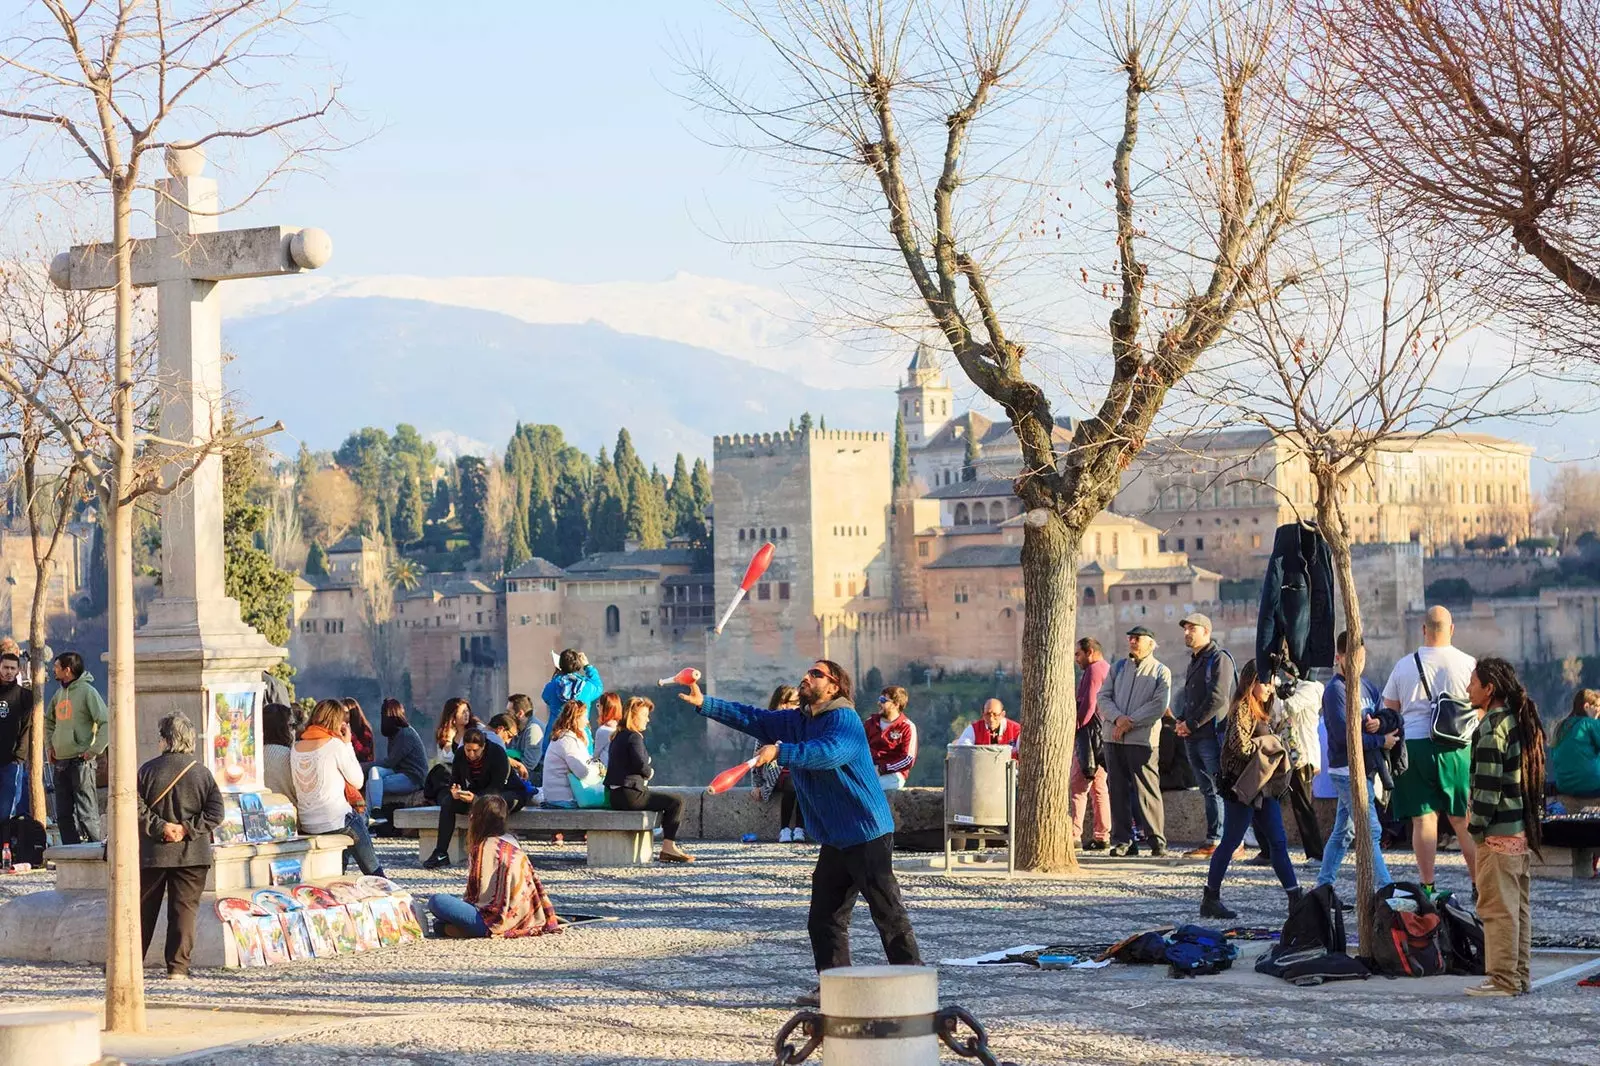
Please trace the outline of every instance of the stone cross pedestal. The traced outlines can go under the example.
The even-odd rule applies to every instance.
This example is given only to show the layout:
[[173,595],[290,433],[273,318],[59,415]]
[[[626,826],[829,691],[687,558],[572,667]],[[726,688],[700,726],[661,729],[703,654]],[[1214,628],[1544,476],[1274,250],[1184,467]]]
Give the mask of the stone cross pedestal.
[[[167,150],[168,178],[157,181],[156,236],[133,242],[133,283],[157,288],[161,436],[170,441],[202,443],[221,433],[222,365],[220,281],[297,273],[322,266],[331,257],[332,241],[322,229],[273,226],[223,231],[217,229],[218,196],[216,180],[201,175],[205,160],[201,149]],[[184,485],[162,499],[162,595],[150,604],[148,622],[134,636],[140,760],[157,752],[156,724],[165,713],[183,710],[202,732],[208,712],[204,693],[214,685],[260,683],[262,672],[281,661],[285,653],[241,620],[239,604],[224,593],[222,458],[216,454],[203,459]],[[58,255],[51,266],[52,281],[62,289],[103,289],[115,286],[114,246],[94,243]],[[168,475],[193,462],[178,455]]]

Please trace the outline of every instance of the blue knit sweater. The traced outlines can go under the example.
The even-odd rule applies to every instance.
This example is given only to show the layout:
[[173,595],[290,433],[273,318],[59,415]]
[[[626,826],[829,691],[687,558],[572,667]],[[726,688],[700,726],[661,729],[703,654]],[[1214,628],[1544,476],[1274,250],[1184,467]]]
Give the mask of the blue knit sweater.
[[837,699],[822,706],[815,715],[792,709],[771,711],[706,696],[700,714],[754,737],[763,744],[778,743],[777,763],[790,770],[807,833],[820,844],[841,848],[855,846],[893,832],[893,819],[872,759],[863,723],[851,703]]

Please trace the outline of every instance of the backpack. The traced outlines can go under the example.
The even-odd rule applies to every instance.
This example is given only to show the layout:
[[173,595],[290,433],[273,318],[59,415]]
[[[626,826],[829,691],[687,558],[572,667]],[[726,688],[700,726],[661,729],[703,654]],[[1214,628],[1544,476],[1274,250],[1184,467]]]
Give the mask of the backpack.
[[1312,948],[1290,957],[1281,959],[1278,976],[1299,987],[1310,987],[1334,980],[1368,979],[1370,972],[1364,963],[1343,953],[1322,952]]
[[1448,949],[1447,970],[1452,975],[1482,976],[1485,972],[1485,938],[1483,924],[1477,915],[1456,901],[1453,893],[1445,893],[1435,898],[1434,903],[1440,913],[1447,937]]
[[[1436,907],[1426,897],[1421,887],[1415,883],[1397,882],[1376,891],[1373,901],[1375,941],[1372,947],[1373,962],[1379,972],[1389,976],[1425,977],[1442,975],[1447,972],[1449,955],[1448,932]],[[1403,904],[1400,910],[1391,905],[1391,900]]]
[[1433,708],[1432,739],[1444,749],[1458,749],[1468,746],[1477,727],[1478,717],[1467,699],[1447,693],[1434,694],[1428,681],[1419,651],[1413,657],[1425,695]]
[[45,827],[37,820],[25,815],[18,815],[0,823],[0,839],[9,844],[13,863],[27,863],[38,869],[42,869],[44,864],[44,854],[47,843]]
[[1347,950],[1347,937],[1340,903],[1332,885],[1320,885],[1304,895],[1290,912],[1281,932],[1278,946],[1285,953],[1320,947],[1331,953],[1344,954]]
[[1117,961],[1130,964],[1159,964],[1167,962],[1168,944],[1166,937],[1160,932],[1153,931],[1141,934],[1117,948],[1112,957]]
[[1165,952],[1165,960],[1169,965],[1169,975],[1175,978],[1202,976],[1218,973],[1230,968],[1238,953],[1237,947],[1220,931],[1193,925],[1186,925],[1171,934]]

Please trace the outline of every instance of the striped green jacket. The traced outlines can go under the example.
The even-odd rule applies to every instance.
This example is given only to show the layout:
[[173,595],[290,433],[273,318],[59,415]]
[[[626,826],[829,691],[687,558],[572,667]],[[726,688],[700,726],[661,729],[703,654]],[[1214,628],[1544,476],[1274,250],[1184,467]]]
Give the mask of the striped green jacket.
[[1474,741],[1469,830],[1474,839],[1481,841],[1485,836],[1517,836],[1525,833],[1520,738],[1515,718],[1503,707],[1495,707],[1489,711],[1478,727]]

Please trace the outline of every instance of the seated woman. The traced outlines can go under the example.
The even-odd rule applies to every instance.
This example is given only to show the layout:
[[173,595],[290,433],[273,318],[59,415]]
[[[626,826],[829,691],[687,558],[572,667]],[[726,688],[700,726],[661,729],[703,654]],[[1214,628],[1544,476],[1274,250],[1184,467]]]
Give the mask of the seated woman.
[[263,729],[263,777],[265,786],[269,791],[283,794],[293,801],[292,749],[295,742],[292,709],[286,705],[273,703],[265,706],[262,711]]
[[350,740],[347,709],[340,700],[319,700],[291,756],[294,795],[299,812],[300,830],[305,835],[345,832],[355,841],[345,852],[345,862],[354,857],[363,874],[383,874],[368,831],[365,814],[355,808],[364,801],[360,789],[364,779]]
[[693,862],[693,857],[680,849],[676,843],[676,836],[680,826],[684,805],[682,797],[647,789],[653,770],[643,737],[653,710],[653,701],[636,697],[630,699],[612,743],[605,781],[611,806],[615,810],[654,811],[661,813],[663,841],[659,859],[670,862]]
[[603,782],[606,767],[591,756],[587,728],[588,708],[576,699],[565,703],[552,728],[551,741],[545,756],[542,784],[543,806],[570,809],[578,807],[568,774],[587,784],[598,785]]
[[1554,743],[1549,756],[1549,771],[1559,798],[1571,813],[1589,807],[1600,807],[1600,692],[1584,689],[1575,694],[1570,714],[1558,724],[1554,732]]
[[469,813],[468,838],[469,870],[464,898],[435,893],[429,900],[429,909],[439,921],[442,934],[449,937],[493,937],[516,938],[560,931],[554,908],[519,843],[507,833],[507,805],[499,795],[485,795],[474,800]]
[[422,789],[426,779],[428,763],[420,735],[409,723],[404,706],[397,699],[387,698],[381,705],[380,729],[387,742],[386,754],[370,771],[367,787],[368,809],[375,812],[384,805],[384,797],[415,792]]
[[434,735],[436,752],[431,762],[435,765],[450,766],[459,749],[472,717],[469,700],[459,697],[454,697],[445,701]]
[[505,788],[509,773],[509,762],[504,748],[488,741],[483,730],[468,727],[459,753],[452,762],[452,781],[448,795],[440,796],[440,811],[435,849],[432,855],[422,863],[425,868],[432,869],[450,865],[449,846],[454,833],[457,816],[469,812],[473,803],[481,796],[500,796]]
[[[804,843],[806,838],[799,816],[796,795],[789,770],[772,762],[755,768],[752,774],[756,796],[762,802],[767,802],[775,795],[779,798],[780,826],[778,843]],[[800,706],[797,688],[787,685],[780,685],[774,691],[769,701],[769,710],[796,709]]]
[[342,701],[349,715],[351,744],[359,762],[366,771],[375,761],[375,743],[372,729],[360,705],[359,701],[352,697],[345,697]]
[[606,692],[595,702],[595,713],[596,721],[593,739],[593,754],[601,763],[607,763],[610,744],[623,714],[622,699],[618,692]]

